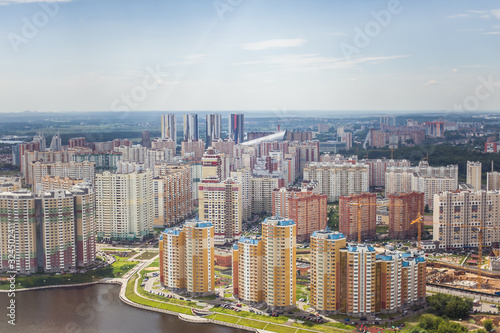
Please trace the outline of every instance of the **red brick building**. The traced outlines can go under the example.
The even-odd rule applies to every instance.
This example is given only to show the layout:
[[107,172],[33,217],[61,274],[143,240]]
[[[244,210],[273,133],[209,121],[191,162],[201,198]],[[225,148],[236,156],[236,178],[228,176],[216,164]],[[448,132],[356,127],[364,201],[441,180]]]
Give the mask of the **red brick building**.
[[353,241],[358,239],[358,208],[361,222],[361,239],[374,238],[376,234],[376,193],[362,193],[360,194],[354,194],[346,196],[340,196],[339,201],[339,231],[345,235],[348,241]]
[[288,199],[288,213],[286,217],[293,220],[296,224],[297,228],[297,239],[301,241],[308,240],[311,234],[315,231],[325,229],[327,225],[327,196],[320,194],[314,194],[311,192],[294,192]]
[[417,218],[419,212],[423,217],[425,204],[424,193],[418,192],[411,192],[409,193],[405,193],[391,194],[388,196],[389,200],[389,234],[391,238],[406,239],[416,237],[418,232],[418,223],[411,224],[411,222]]

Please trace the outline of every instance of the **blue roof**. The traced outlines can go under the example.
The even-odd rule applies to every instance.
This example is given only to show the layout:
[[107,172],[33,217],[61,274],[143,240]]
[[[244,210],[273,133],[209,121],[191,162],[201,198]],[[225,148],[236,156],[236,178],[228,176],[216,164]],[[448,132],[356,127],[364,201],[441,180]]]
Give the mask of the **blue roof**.
[[211,227],[213,226],[211,222],[198,222],[196,226],[196,227],[201,228]]
[[409,267],[409,262],[404,261],[402,264],[402,267]]
[[238,242],[243,243],[257,245],[260,241],[260,239],[254,239],[246,238],[242,237],[244,238],[240,238]]
[[367,247],[368,251],[373,252],[376,250],[371,246],[369,246]]
[[412,254],[408,253],[402,253],[402,257],[405,258],[412,257]]
[[233,249],[236,250],[238,250],[238,244],[236,243],[233,244]]
[[178,235],[180,234],[181,230],[177,228],[166,228],[164,232],[165,234]]
[[387,261],[391,261],[393,258],[392,256],[386,255],[376,255],[376,259],[381,260]]
[[421,257],[417,257],[416,259],[415,257],[416,262],[425,262],[425,258]]
[[263,222],[263,223],[267,223],[269,219],[269,222],[275,221],[279,222],[276,224],[279,226],[284,226],[295,225],[295,223],[293,220],[289,219],[281,219],[274,217],[272,218],[266,218]]
[[314,231],[311,236],[314,237],[316,237],[318,232],[319,233],[328,234],[327,239],[341,239],[346,237],[341,233],[339,232],[329,231],[328,229],[324,229],[326,230]]

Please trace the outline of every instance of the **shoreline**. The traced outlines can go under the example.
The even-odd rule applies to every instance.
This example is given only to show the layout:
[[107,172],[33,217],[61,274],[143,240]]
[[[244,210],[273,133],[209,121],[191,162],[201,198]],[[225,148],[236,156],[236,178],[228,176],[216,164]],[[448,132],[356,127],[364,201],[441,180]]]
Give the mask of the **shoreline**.
[[[15,288],[14,292],[18,292],[31,291],[48,289],[63,288],[79,287],[100,284],[121,284],[121,282],[117,281],[106,281],[100,280],[98,281],[81,283],[77,284],[65,284],[55,285],[43,286],[26,288],[16,289]],[[6,289],[8,290],[0,290],[0,293],[8,293],[13,291],[11,290]]]

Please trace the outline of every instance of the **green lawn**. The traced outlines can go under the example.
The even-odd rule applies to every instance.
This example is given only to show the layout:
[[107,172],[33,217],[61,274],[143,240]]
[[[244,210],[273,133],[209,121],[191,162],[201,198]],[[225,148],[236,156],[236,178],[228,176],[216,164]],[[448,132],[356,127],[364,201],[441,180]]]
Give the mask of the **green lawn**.
[[259,329],[263,329],[267,324],[268,323],[265,323],[253,320],[247,319],[243,318],[245,319],[241,319],[238,324],[241,325],[245,326]]
[[297,328],[292,327],[280,326],[273,324],[269,324],[265,329],[266,331],[270,331],[280,333],[295,333],[297,330]]
[[153,261],[149,266],[146,267],[158,267],[159,269],[159,261],[155,261],[157,260]]
[[221,314],[217,314],[213,319],[234,324],[240,320],[240,318]]
[[304,285],[296,284],[296,301],[297,301],[302,298],[307,299],[309,295],[309,291],[307,289],[307,285]]
[[147,252],[143,252],[142,254],[135,258],[133,259],[137,259],[146,260],[151,259],[159,254],[157,253],[159,252],[151,251],[145,251]]
[[[314,330],[322,332],[330,333],[331,332],[345,332],[344,330],[337,328],[330,323],[326,324],[315,324],[311,322],[306,321],[302,324],[296,323],[292,324],[293,327],[307,329]],[[351,326],[347,327],[346,325],[340,324],[344,326],[343,328],[350,330],[354,329],[356,328]],[[339,324],[341,323],[336,323]]]
[[273,317],[260,315],[245,311],[236,312],[232,310],[219,307],[216,307],[211,309],[211,311],[228,314],[235,315],[242,317],[253,319],[261,320],[263,321],[275,323],[281,323],[279,324],[285,323],[288,319],[288,317],[283,316]]
[[[17,276],[16,279],[17,289],[26,288],[66,284],[75,284],[92,282],[108,277],[120,277],[134,267],[138,263],[118,260],[109,266],[95,270],[92,270],[85,273],[77,274],[51,275],[47,274],[38,274],[30,276]],[[0,281],[0,289],[5,290],[9,288],[9,284],[5,281]]]

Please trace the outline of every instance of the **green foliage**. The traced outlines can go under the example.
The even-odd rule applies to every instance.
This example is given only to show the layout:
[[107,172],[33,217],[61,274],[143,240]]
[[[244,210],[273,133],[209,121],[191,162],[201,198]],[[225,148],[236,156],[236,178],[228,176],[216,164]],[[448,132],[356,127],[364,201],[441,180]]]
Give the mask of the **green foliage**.
[[445,316],[452,319],[461,319],[467,316],[473,307],[473,302],[469,299],[464,299],[457,296],[448,295],[446,294],[438,293],[431,296],[427,297],[427,301],[431,308],[430,312],[438,316]]
[[483,324],[484,327],[488,332],[493,330],[493,321],[489,319],[488,319],[484,321]]
[[411,328],[409,332],[407,333],[428,333],[428,331],[422,328],[417,326],[418,327],[415,327]]
[[334,231],[338,231],[339,229],[339,213],[338,206],[337,204],[335,210],[333,207],[329,207],[328,214],[328,221],[327,223],[329,228]]
[[441,318],[430,314],[424,314],[419,318],[418,322],[419,322],[418,326],[423,329],[428,331],[431,332],[437,331],[438,328],[442,321],[445,321]]
[[444,321],[442,322],[441,322],[438,328],[437,333],[457,333],[462,332],[466,333],[468,332],[467,328],[457,323],[448,321]]
[[487,331],[483,329],[478,329],[472,332],[476,333],[487,333]]

